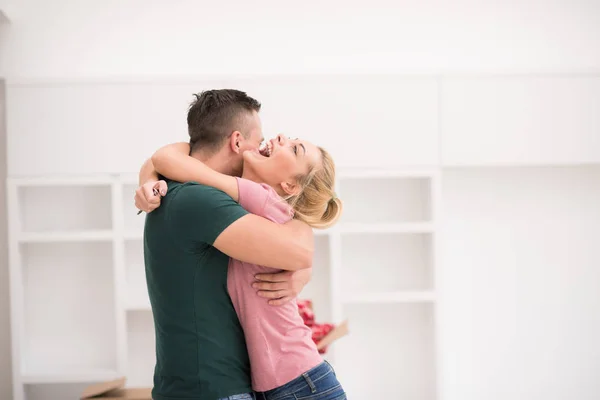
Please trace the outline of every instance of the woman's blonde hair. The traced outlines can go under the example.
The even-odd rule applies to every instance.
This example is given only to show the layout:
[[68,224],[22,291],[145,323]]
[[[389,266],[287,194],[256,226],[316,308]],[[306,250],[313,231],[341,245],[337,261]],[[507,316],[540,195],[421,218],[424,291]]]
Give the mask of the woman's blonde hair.
[[298,195],[292,196],[286,199],[295,211],[295,218],[307,223],[311,227],[319,229],[325,229],[335,224],[341,215],[343,207],[341,200],[337,196],[334,189],[335,181],[335,165],[333,159],[327,151],[320,147],[318,147],[321,153],[321,166],[312,166],[307,175],[297,177],[301,190]]

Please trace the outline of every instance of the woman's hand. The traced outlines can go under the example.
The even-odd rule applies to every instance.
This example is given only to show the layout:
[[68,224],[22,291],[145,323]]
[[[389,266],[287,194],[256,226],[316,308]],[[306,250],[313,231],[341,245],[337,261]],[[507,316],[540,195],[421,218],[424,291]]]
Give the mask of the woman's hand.
[[284,304],[297,297],[312,277],[312,268],[295,271],[286,271],[270,274],[259,274],[255,275],[256,281],[251,285],[256,289],[259,296],[269,299],[268,304],[276,306]]
[[136,189],[134,200],[136,208],[147,213],[151,212],[160,206],[161,199],[167,192],[167,184],[163,179],[158,181],[149,181]]

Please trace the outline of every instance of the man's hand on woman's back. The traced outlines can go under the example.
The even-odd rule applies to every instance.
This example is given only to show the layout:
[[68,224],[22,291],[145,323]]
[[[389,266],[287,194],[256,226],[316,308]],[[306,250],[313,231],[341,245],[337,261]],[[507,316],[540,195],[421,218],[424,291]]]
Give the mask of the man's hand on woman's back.
[[310,280],[312,276],[312,268],[295,271],[284,271],[276,273],[266,274],[259,274],[255,276],[256,281],[253,284],[253,288],[255,288],[259,296],[267,298],[270,305],[276,306],[284,304],[297,297]]

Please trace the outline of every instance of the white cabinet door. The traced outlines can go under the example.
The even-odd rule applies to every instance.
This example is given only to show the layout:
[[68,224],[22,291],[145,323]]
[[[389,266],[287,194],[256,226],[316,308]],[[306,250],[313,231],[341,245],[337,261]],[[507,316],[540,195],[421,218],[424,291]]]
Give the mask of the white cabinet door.
[[435,166],[439,165],[437,111],[438,94],[436,78],[415,77],[356,75],[352,76],[295,76],[270,78],[230,79],[228,86],[244,90],[264,104],[261,113],[266,137],[280,133],[309,140],[331,152],[338,167],[378,167]]
[[63,174],[79,175],[101,173],[137,172],[143,163],[157,148],[170,142],[188,140],[186,120],[188,107],[195,93],[209,88],[222,86],[221,82],[209,81],[176,83],[158,82],[150,83],[137,82],[113,83],[63,83],[51,85],[9,86],[7,92],[8,174],[12,176]]
[[441,90],[441,105],[442,161],[444,166],[487,165],[563,165],[600,162],[600,76],[562,77],[492,77],[443,79]]

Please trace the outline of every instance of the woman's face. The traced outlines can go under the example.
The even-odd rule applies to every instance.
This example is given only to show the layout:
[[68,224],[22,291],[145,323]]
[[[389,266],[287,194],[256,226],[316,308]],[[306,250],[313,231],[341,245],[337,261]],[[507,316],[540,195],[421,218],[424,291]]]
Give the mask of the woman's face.
[[244,171],[243,176],[254,181],[268,184],[277,190],[279,194],[297,194],[298,188],[296,177],[307,174],[312,166],[316,166],[320,163],[321,152],[315,145],[307,141],[285,138],[282,134],[269,141],[259,150],[244,152]]

